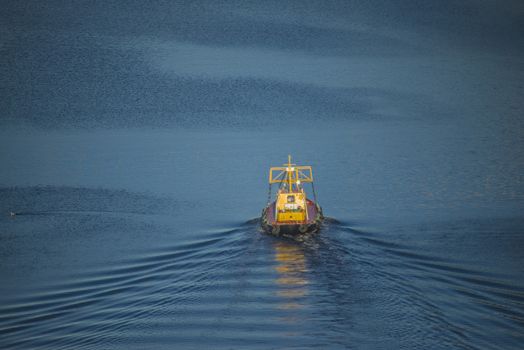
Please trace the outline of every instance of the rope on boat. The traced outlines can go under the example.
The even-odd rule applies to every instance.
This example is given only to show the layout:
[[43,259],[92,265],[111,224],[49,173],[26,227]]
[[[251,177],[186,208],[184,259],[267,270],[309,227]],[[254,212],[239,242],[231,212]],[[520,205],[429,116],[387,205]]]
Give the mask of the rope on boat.
[[314,184],[314,182],[311,182],[312,190],[315,204],[316,202],[317,204],[317,200]]
[[271,201],[271,200],[272,185],[270,182],[268,192],[268,197],[267,204],[269,207],[269,205]]

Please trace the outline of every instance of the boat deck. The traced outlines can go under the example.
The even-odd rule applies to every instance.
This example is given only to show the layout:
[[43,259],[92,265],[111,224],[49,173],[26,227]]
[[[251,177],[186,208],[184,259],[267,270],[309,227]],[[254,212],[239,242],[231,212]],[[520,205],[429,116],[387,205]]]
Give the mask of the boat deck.
[[307,207],[307,215],[308,219],[305,221],[294,221],[276,222],[275,215],[275,202],[272,202],[269,206],[267,212],[267,219],[269,224],[274,225],[291,225],[310,224],[314,223],[317,217],[318,211],[317,207],[313,201],[306,199]]

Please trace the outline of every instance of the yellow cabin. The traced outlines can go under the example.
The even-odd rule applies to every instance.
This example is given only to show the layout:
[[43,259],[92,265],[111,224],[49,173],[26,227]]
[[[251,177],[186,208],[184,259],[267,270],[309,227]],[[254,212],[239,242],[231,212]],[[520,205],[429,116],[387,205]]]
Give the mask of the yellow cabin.
[[[317,232],[320,228],[323,219],[322,208],[317,204],[313,181],[312,170],[311,166],[299,166],[291,163],[291,156],[288,156],[288,163],[281,167],[271,167],[269,174],[269,182],[268,201],[267,206],[263,209],[261,219],[261,226],[265,231],[276,235],[297,234],[309,232]],[[304,183],[311,183],[314,200],[307,198],[304,188]],[[273,184],[278,184],[278,188],[275,201],[271,201]]]
[[284,192],[280,189],[277,195],[276,206],[277,213],[276,217],[278,222],[291,221],[302,221],[307,220],[307,215],[305,195],[304,192]]
[[313,182],[312,174],[312,170],[310,166],[297,166],[291,163],[291,157],[288,155],[288,163],[283,167],[271,167],[269,175],[269,184],[280,183],[280,187],[277,193],[275,209],[275,217],[277,222],[303,222],[308,220],[308,214],[306,196],[301,183]]

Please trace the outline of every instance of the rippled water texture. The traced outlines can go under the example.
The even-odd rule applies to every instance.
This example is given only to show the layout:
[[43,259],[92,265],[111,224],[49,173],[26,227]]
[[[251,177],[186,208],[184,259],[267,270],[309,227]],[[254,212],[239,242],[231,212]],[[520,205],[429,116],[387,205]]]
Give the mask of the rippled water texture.
[[[524,340],[524,89],[523,6],[518,2],[462,1],[458,2],[313,1],[69,2],[3,1],[0,21],[0,349],[523,349]],[[297,163],[313,166],[317,196],[327,218],[320,233],[285,239],[261,233],[258,218],[267,201],[267,168],[284,164],[289,153]]]

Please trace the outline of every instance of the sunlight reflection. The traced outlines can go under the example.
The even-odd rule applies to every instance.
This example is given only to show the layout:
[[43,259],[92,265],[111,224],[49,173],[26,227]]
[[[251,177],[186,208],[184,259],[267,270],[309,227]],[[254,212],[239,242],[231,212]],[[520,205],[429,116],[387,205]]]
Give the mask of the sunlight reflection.
[[[299,246],[287,242],[279,241],[274,244],[275,254],[275,261],[279,263],[275,268],[278,273],[278,277],[275,281],[279,288],[276,294],[283,300],[277,307],[283,310],[291,310],[302,309],[304,306],[300,299],[307,295],[307,289],[308,281],[306,277],[307,268],[303,249]],[[296,322],[297,318],[289,318]]]

